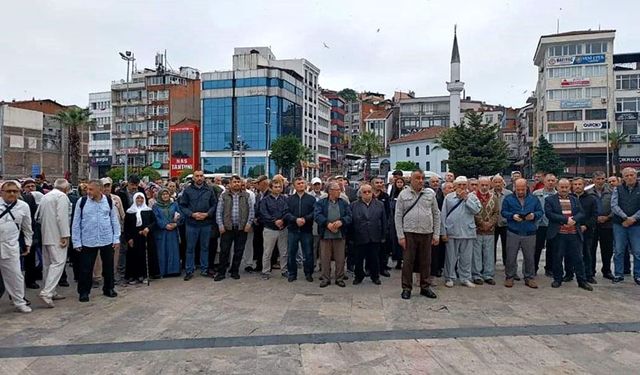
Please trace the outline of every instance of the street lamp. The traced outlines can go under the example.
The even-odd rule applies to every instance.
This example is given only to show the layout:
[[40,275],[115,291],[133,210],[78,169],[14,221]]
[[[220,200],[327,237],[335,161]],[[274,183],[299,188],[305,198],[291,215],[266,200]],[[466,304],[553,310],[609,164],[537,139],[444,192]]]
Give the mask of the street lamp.
[[270,145],[270,125],[271,111],[270,107],[267,107],[266,110],[267,117],[265,123],[266,130],[265,153],[266,153],[265,158],[265,174],[268,178],[270,171],[270,157],[269,153]]
[[134,54],[130,50],[123,53],[119,52],[120,57],[127,63],[126,84],[126,102],[124,114],[125,120],[125,135],[124,142],[127,146],[124,148],[125,152],[124,177],[125,181],[128,180],[128,141],[129,140],[128,133],[128,114],[129,92],[130,63],[131,65],[131,70],[133,70],[133,64],[135,60]]

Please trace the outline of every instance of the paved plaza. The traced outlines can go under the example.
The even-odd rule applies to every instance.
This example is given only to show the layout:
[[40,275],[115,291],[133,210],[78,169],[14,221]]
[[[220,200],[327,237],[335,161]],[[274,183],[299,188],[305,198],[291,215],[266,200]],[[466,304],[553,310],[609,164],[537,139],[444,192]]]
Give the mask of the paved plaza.
[[502,286],[503,276],[498,277],[499,284],[471,289],[458,286],[448,290],[438,278],[437,301],[421,297],[416,288],[410,301],[400,299],[400,272],[393,269],[391,278],[376,286],[367,279],[360,285],[342,288],[332,285],[324,289],[302,280],[291,283],[279,277],[264,282],[258,275],[242,273],[240,280],[227,279],[214,283],[211,278],[196,277],[188,283],[176,278],[153,281],[150,285],[118,287],[119,298],[107,299],[94,289],[90,303],[79,304],[74,286],[60,289],[69,298],[56,302],[55,309],[47,309],[32,290],[27,293],[35,308],[32,314],[15,314],[5,295],[0,303],[0,374],[183,374],[187,373],[250,374],[494,374],[630,374],[637,373],[640,362],[640,290],[629,277],[623,284],[614,285],[600,278],[593,292],[581,291],[574,281],[552,290],[549,277],[539,277],[539,290],[529,289],[520,281],[511,290]]

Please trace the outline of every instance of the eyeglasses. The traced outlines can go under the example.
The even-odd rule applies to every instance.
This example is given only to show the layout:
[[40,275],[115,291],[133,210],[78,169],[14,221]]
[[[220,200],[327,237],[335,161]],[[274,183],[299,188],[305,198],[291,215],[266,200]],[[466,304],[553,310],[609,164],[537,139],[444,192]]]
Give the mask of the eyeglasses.
[[3,192],[13,194],[18,194],[19,192],[19,190],[3,190]]

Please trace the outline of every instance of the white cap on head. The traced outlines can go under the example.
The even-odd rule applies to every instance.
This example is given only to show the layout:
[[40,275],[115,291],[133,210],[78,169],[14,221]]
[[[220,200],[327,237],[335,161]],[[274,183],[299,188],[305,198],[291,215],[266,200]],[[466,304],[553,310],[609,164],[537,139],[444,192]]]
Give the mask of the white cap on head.
[[322,182],[320,178],[316,177],[314,177],[311,181],[312,186],[314,184],[319,183],[321,184]]
[[109,177],[105,177],[101,179],[100,178],[100,183],[101,181],[102,185],[108,185],[106,184],[112,185],[113,183],[112,179]]
[[454,180],[454,184],[464,183],[468,183],[468,179],[464,176],[459,176]]

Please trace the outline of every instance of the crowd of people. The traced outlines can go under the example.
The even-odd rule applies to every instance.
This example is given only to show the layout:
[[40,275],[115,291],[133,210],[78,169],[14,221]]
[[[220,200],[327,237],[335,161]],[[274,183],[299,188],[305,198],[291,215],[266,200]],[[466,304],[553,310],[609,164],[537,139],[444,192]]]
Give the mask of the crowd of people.
[[[427,182],[422,171],[413,171],[408,179],[397,170],[388,186],[379,176],[363,182],[355,190],[343,176],[308,181],[298,176],[290,182],[281,175],[246,180],[240,177],[205,179],[203,171],[194,171],[192,181],[181,184],[173,180],[142,183],[135,174],[117,186],[110,178],[88,181],[73,191],[68,181],[58,178],[51,187],[44,180],[4,181],[0,187],[0,298],[5,290],[18,311],[31,312],[24,288],[40,290],[38,296],[49,308],[65,296],[58,293],[61,287],[69,287],[67,264],[71,267],[80,302],[88,302],[92,289],[102,287],[103,296],[116,298],[117,288],[169,277],[182,277],[186,283],[197,274],[218,281],[241,278],[241,269],[247,274],[259,274],[265,283],[276,273],[295,283],[300,269],[309,284],[319,275],[319,287],[345,287],[350,276],[356,286],[368,278],[378,286],[394,267],[401,272],[401,298],[410,300],[416,272],[421,296],[438,298],[433,288],[443,276],[444,287],[495,285],[498,241],[505,270],[504,286],[510,288],[523,278],[526,287],[537,289],[542,250],[546,248],[544,274],[552,279],[551,287],[557,288],[575,278],[580,288],[591,291],[596,281],[596,255],[600,248],[602,277],[619,284],[629,272],[633,255],[633,277],[640,286],[640,187],[635,169],[625,168],[621,178],[594,172],[592,186],[586,186],[585,178],[559,179],[553,174],[537,173],[533,184],[513,173],[509,187],[500,175],[469,178],[448,173],[442,178],[431,174]],[[518,256],[521,251],[523,262],[519,273]]]

